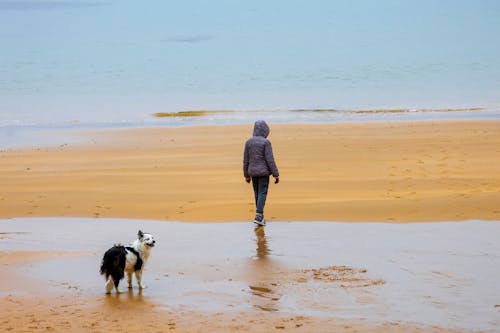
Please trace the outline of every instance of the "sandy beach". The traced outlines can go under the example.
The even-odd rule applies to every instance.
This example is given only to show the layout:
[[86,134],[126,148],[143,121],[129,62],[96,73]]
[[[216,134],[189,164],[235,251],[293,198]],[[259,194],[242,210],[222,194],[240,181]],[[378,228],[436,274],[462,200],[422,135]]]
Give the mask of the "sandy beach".
[[[25,332],[140,332],[418,332],[495,332],[500,325],[495,281],[500,253],[493,236],[500,217],[500,121],[445,121],[333,124],[272,124],[270,137],[281,175],[280,185],[272,184],[266,207],[266,235],[259,235],[248,222],[255,214],[251,188],[242,177],[242,149],[253,128],[249,125],[130,129],[69,133],[82,138],[82,144],[61,144],[55,147],[6,148],[0,151],[0,257],[2,261],[0,268],[0,331]],[[160,246],[148,269],[150,286],[141,293],[135,289],[118,296],[104,296],[98,266],[102,252],[114,243],[132,241],[137,229],[144,226],[157,233]],[[320,221],[361,223],[326,223],[323,231]],[[198,224],[172,223],[164,221],[194,222]],[[410,222],[445,222],[455,222],[416,224]]]
[[[500,121],[423,122],[310,125],[299,124],[271,125],[271,140],[281,175],[281,184],[271,186],[266,212],[267,221],[363,221],[367,222],[460,221],[472,219],[500,220],[500,172]],[[242,174],[243,144],[252,131],[252,126],[214,126],[206,127],[131,129],[86,134],[90,145],[61,145],[53,148],[5,149],[0,152],[1,170],[0,218],[46,216],[95,217],[115,217],[194,222],[216,222],[247,221],[253,217],[252,187],[245,183]]]

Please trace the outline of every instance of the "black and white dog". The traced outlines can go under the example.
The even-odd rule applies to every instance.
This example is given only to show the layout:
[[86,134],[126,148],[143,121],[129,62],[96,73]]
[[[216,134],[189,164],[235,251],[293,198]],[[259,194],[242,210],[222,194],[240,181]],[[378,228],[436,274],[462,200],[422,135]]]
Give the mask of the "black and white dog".
[[155,245],[155,241],[152,235],[138,230],[138,239],[128,246],[116,245],[106,251],[103,257],[100,272],[106,279],[105,289],[107,294],[111,293],[113,286],[117,293],[121,293],[118,287],[120,282],[127,273],[128,287],[132,289],[132,274],[134,273],[140,290],[146,287],[142,284],[142,274],[145,264],[149,257],[151,250]]

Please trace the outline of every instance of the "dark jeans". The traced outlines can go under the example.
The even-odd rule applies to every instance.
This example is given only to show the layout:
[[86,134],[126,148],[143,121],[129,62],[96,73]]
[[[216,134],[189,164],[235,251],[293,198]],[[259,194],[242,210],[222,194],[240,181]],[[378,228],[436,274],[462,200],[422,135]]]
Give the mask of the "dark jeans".
[[266,176],[262,177],[252,177],[252,182],[255,196],[256,210],[257,213],[263,214],[267,196],[270,178],[269,176]]

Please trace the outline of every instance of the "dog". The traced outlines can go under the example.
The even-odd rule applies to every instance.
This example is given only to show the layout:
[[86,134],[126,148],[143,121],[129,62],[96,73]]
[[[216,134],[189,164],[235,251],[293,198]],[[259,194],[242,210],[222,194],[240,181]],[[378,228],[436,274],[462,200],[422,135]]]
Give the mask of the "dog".
[[110,294],[114,286],[116,293],[120,293],[119,286],[120,281],[124,278],[125,272],[127,276],[129,290],[132,286],[132,276],[135,272],[136,281],[140,290],[146,287],[142,283],[142,275],[144,267],[156,242],[154,238],[151,234],[145,233],[140,230],[138,232],[138,239],[128,246],[117,244],[105,252],[102,261],[100,269],[100,273],[104,276],[106,281],[105,286],[106,294]]

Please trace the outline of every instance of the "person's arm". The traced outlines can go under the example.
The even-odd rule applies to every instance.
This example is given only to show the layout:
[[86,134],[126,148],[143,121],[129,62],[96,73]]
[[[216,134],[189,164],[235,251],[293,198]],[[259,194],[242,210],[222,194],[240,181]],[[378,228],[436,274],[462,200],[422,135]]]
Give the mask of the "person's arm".
[[246,182],[250,183],[250,178],[248,174],[249,160],[249,154],[248,143],[246,143],[245,146],[244,150],[243,165],[243,172]]
[[279,183],[279,171],[275,162],[274,156],[273,154],[272,145],[270,141],[269,140],[265,146],[264,156],[267,164],[270,169],[272,174],[275,179],[275,184]]

